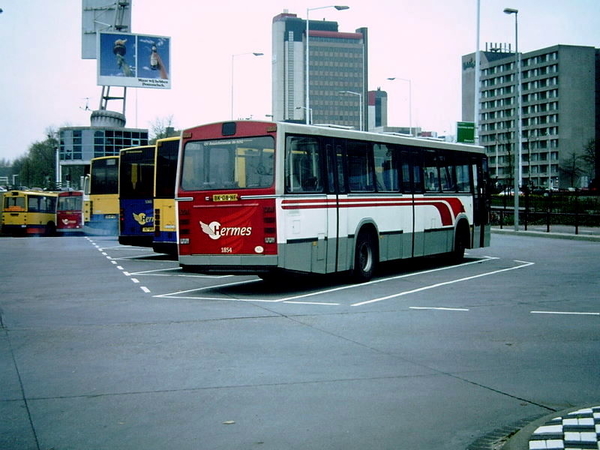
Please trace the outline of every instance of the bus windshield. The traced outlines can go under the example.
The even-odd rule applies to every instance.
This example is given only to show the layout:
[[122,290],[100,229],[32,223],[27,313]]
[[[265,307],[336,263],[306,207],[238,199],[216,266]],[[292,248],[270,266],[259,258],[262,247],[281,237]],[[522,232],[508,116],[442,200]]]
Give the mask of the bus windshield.
[[59,196],[58,201],[57,209],[60,211],[76,211],[82,209],[82,203],[83,197],[80,195],[73,195],[69,196]]
[[118,194],[118,158],[105,158],[107,159],[92,160],[92,173],[90,190],[90,194]]
[[121,199],[149,198],[153,198],[154,182],[154,168],[155,146],[147,146],[134,149],[121,150],[120,163],[119,195]]
[[248,189],[272,187],[274,180],[274,139],[269,136],[247,138],[218,140],[194,141],[188,142],[184,149],[181,187],[186,190]]

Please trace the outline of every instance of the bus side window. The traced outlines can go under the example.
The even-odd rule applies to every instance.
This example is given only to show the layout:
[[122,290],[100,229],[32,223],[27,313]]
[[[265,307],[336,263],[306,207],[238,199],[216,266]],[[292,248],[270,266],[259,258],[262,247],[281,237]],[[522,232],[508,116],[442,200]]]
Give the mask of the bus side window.
[[373,166],[372,149],[370,145],[364,142],[348,141],[347,144],[348,168],[348,184],[350,192],[370,192],[374,191],[374,182],[373,177],[374,173]]
[[441,187],[444,192],[456,192],[457,190],[455,171],[455,167],[451,160],[451,156],[439,156],[440,168],[440,175]]
[[40,211],[39,200],[39,198],[35,197],[29,197],[28,200],[28,211],[31,212],[36,212]]
[[458,192],[471,192],[471,186],[469,166],[468,164],[456,165],[456,176],[457,186]]
[[396,153],[388,146],[384,144],[374,144],[375,170],[377,185],[377,190],[381,192],[397,192],[399,188],[399,181],[398,164],[396,160]]
[[322,160],[318,138],[297,136],[288,136],[286,139],[286,155],[285,172],[286,192],[293,193],[314,193],[323,191],[321,160]]
[[433,151],[429,151],[424,154],[424,162],[423,166],[425,189],[426,192],[440,192],[440,184],[438,163],[436,155]]

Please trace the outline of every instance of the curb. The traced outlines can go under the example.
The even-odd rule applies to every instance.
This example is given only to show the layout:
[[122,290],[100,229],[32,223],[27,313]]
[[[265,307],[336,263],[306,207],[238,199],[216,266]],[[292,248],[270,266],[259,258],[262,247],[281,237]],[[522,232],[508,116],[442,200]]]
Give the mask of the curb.
[[[598,408],[597,404],[586,406],[576,407],[548,414],[532,422],[524,427],[507,440],[505,444],[498,449],[505,450],[527,450],[531,448],[530,443],[532,436],[538,428],[554,421],[552,419],[563,418],[571,413],[585,409]],[[550,447],[547,448],[566,448],[564,446]],[[598,448],[598,442],[596,442],[594,448]],[[589,448],[582,445],[580,448]],[[533,447],[536,448],[546,448],[544,447]]]
[[492,233],[520,236],[540,237],[545,238],[551,238],[569,240],[575,240],[595,242],[600,242],[600,235],[592,235],[572,234],[551,232],[533,231],[528,231],[520,230],[518,231],[505,229],[491,228]]

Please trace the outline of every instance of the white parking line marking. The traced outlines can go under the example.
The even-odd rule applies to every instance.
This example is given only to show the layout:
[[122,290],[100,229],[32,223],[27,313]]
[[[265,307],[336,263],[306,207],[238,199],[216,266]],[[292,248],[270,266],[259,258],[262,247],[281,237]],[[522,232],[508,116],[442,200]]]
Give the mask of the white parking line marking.
[[466,312],[471,311],[467,308],[459,308],[439,307],[409,307],[409,309],[418,310],[430,310],[451,311],[455,311]]
[[600,312],[575,312],[555,311],[532,311],[529,313],[534,314],[540,314],[561,315],[585,315],[596,316],[600,316]]
[[480,274],[472,276],[435,284],[427,286],[382,297],[358,303],[353,304],[350,306],[361,306],[407,295],[423,291],[457,283],[471,280],[487,276],[509,271],[520,269],[534,264],[533,262],[515,261],[516,262],[521,263],[521,265],[513,267]]
[[[348,289],[357,289],[374,284],[431,273],[448,270],[460,267],[487,262],[499,259],[498,257],[492,257],[486,256],[481,259],[457,265],[441,267],[433,269],[390,277],[383,278],[360,284],[354,284],[302,294],[276,299],[234,299],[222,297],[185,296],[184,294],[190,293],[236,286],[252,283],[261,282],[261,280],[257,279],[211,286],[164,294],[156,295],[154,297],[165,298],[172,298],[196,300],[222,300],[246,302],[285,303],[295,303],[300,304],[298,300],[309,297],[331,293]],[[310,304],[321,305],[331,305],[334,303],[322,302],[311,302]],[[304,302],[305,305],[310,303]],[[358,306],[361,304],[351,305]]]

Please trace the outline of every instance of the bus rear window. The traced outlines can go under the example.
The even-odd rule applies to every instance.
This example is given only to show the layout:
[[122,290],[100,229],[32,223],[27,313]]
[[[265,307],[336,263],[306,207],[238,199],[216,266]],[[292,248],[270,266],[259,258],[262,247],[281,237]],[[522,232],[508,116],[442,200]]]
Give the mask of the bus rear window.
[[182,167],[181,187],[186,190],[210,190],[267,188],[272,186],[274,181],[274,141],[272,137],[265,136],[263,137],[188,142],[185,146],[183,156]]
[[25,197],[10,197],[6,196],[4,200],[5,200],[4,209],[6,211],[25,211]]

